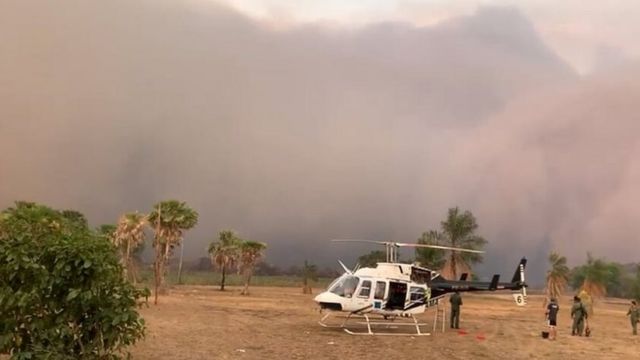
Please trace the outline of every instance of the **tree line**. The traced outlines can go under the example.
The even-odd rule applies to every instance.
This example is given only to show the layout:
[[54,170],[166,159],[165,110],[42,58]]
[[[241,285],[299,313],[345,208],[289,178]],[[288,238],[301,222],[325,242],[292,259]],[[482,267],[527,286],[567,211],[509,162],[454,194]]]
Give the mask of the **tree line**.
[[559,297],[570,288],[583,300],[592,314],[594,300],[606,296],[610,296],[640,300],[640,264],[629,264],[625,265],[615,262],[610,262],[603,258],[595,258],[591,253],[587,253],[587,259],[585,263],[571,269],[567,265],[567,258],[556,252],[551,252],[548,257],[549,269],[546,275],[546,283],[545,288],[546,300]]

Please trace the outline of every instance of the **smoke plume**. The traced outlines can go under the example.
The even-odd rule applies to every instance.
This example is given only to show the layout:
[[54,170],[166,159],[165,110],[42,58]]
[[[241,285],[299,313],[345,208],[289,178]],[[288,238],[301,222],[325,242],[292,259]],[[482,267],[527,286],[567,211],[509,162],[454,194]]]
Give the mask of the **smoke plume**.
[[486,256],[489,270],[510,270],[521,253],[543,262],[547,251],[557,247],[577,262],[588,251],[629,261],[638,194],[639,166],[633,160],[638,153],[638,69],[634,67],[581,79],[543,43],[528,20],[513,8],[480,8],[475,14],[427,27],[398,23],[379,23],[353,29],[310,24],[277,30],[217,4],[160,0],[114,0],[109,2],[6,0],[0,13],[0,203],[4,208],[20,198],[85,212],[94,224],[113,222],[122,211],[148,211],[157,200],[176,198],[187,202],[202,215],[198,227],[187,234],[185,254],[192,258],[205,255],[206,246],[221,229],[232,228],[245,237],[269,243],[269,261],[282,264],[299,264],[305,259],[325,264],[339,256],[348,260],[369,249],[328,245],[329,238],[346,237],[414,241],[422,231],[438,226],[448,207],[457,205],[477,214],[481,234],[489,239],[491,253]]

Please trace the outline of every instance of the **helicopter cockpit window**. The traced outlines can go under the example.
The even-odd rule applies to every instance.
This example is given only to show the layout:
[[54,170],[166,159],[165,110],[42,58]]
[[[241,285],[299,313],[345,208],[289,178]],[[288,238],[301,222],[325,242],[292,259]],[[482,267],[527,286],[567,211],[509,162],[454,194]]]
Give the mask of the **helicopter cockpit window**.
[[360,297],[368,298],[370,296],[371,286],[371,281],[367,280],[363,280],[358,295]]
[[345,275],[340,278],[331,286],[329,290],[330,292],[343,297],[348,297],[348,298],[352,297],[354,293],[359,282],[359,278],[354,276],[349,275]]
[[410,290],[410,299],[411,301],[415,301],[424,299],[425,295],[425,289],[421,287],[411,287]]

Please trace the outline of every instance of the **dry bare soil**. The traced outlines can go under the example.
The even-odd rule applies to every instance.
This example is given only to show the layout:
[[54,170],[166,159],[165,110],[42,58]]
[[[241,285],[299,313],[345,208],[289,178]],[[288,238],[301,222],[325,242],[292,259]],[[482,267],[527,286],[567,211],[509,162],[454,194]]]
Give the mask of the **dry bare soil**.
[[[316,323],[320,316],[311,295],[303,295],[299,288],[254,287],[250,296],[240,296],[238,287],[222,292],[210,286],[185,286],[173,288],[169,295],[160,298],[160,304],[141,310],[148,326],[147,338],[132,349],[133,359],[394,359],[640,359],[640,339],[632,336],[626,312],[628,306],[623,301],[603,300],[596,304],[596,313],[590,320],[592,337],[570,337],[570,297],[561,299],[557,342],[541,339],[540,332],[545,328],[541,297],[530,296],[527,307],[517,307],[509,296],[495,294],[481,295],[465,295],[460,324],[466,335],[450,329],[422,337],[372,336],[355,336],[346,334],[342,330],[322,328]],[[432,324],[433,309],[418,317],[420,321]]]

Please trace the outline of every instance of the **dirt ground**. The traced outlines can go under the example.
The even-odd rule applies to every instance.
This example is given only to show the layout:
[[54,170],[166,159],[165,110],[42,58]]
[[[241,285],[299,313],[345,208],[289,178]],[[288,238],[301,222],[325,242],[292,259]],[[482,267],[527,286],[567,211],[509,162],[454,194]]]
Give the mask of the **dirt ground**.
[[[588,338],[570,336],[570,297],[560,299],[558,341],[543,340],[539,333],[545,328],[541,297],[530,296],[527,307],[517,307],[509,295],[463,295],[461,326],[465,333],[449,330],[421,337],[371,336],[355,336],[346,334],[341,330],[320,327],[317,323],[320,315],[311,295],[303,295],[299,288],[254,287],[250,296],[239,296],[239,287],[223,292],[208,286],[184,286],[174,288],[169,295],[160,298],[160,305],[141,309],[149,329],[146,339],[132,348],[133,359],[392,359],[553,359],[640,359],[640,337],[633,337],[626,314],[627,304],[621,300],[603,300],[596,304],[596,314],[589,320],[593,335]],[[419,316],[420,322],[432,324],[434,312],[430,310]],[[431,331],[430,325],[423,330]]]

